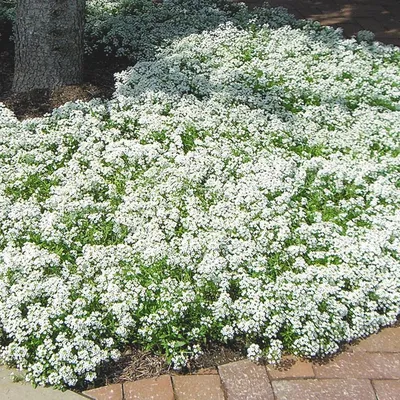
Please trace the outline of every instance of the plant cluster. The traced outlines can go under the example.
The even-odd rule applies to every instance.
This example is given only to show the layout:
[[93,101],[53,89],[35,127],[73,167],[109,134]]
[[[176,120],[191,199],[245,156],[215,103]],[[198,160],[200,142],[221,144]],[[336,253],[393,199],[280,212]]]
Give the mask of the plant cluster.
[[169,0],[161,2],[154,2],[147,0],[94,1],[88,3],[86,31],[86,50],[88,54],[98,50],[109,55],[128,58],[133,61],[153,59],[159,46],[166,46],[176,39],[185,37],[194,33],[200,33],[205,30],[213,30],[221,24],[229,22],[239,27],[245,27],[249,22],[256,23],[260,26],[267,22],[272,26],[276,27],[286,24],[298,25],[302,23],[286,13],[283,9],[265,8],[259,8],[252,12],[242,3],[236,3],[228,1],[202,0]]
[[15,1],[13,0],[3,0],[0,4],[0,27],[3,23],[14,20]]
[[[68,386],[95,379],[100,364],[116,357],[128,343],[165,354],[176,368],[182,367],[210,341],[242,344],[251,359],[265,358],[276,362],[285,351],[304,356],[319,356],[337,352],[340,343],[363,337],[396,320],[400,307],[400,49],[342,38],[339,32],[310,22],[295,26],[260,26],[256,21],[240,28],[232,22],[209,31],[175,40],[151,61],[143,61],[118,76],[113,100],[69,103],[47,116],[19,122],[7,108],[0,108],[0,357],[28,371],[27,379],[34,383]],[[284,17],[279,9],[270,15]]]
[[[142,59],[153,59],[159,46],[166,46],[176,39],[207,30],[215,29],[221,24],[230,22],[239,27],[245,27],[250,21],[255,22],[260,26],[267,22],[272,26],[276,27],[286,24],[299,25],[303,24],[282,9],[268,8],[261,8],[250,12],[244,3],[237,3],[226,0],[166,0],[162,1],[140,0],[88,0],[86,4],[85,45],[86,54],[100,54],[112,57],[123,57],[133,62]],[[0,5],[0,21],[12,21],[15,17],[15,0],[8,0]]]

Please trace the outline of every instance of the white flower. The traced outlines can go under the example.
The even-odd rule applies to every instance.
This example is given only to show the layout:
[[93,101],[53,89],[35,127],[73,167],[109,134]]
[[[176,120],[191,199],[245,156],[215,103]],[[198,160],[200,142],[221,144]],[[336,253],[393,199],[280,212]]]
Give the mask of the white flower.
[[[158,37],[173,26],[172,35],[181,38],[158,52],[156,59],[143,61],[118,75],[113,100],[69,103],[45,117],[19,122],[5,106],[0,106],[0,310],[1,359],[28,370],[27,379],[39,385],[67,386],[94,379],[100,364],[119,357],[121,348],[131,342],[139,347],[163,349],[175,368],[181,368],[202,351],[199,346],[208,341],[252,341],[247,356],[278,361],[286,347],[303,356],[321,356],[337,351],[339,343],[367,335],[397,320],[400,301],[400,208],[399,167],[400,85],[399,52],[393,47],[342,39],[337,31],[305,22],[295,22],[280,11],[265,10],[252,14],[241,8],[232,18],[209,2],[170,2],[137,16],[144,27],[152,25],[154,15],[177,15],[153,34]],[[99,6],[103,22],[128,11],[117,1],[93,0],[90,14]],[[122,54],[154,53],[153,42],[120,48]],[[194,18],[216,16],[208,30],[200,34]],[[119,41],[142,33],[134,22],[129,34],[122,33]],[[179,3],[200,11],[193,16],[179,12]],[[110,45],[111,36],[106,35],[104,45]],[[255,17],[250,30],[245,22]]]
[[260,358],[262,354],[261,348],[260,348],[258,344],[252,344],[248,347],[247,351],[247,355],[250,360],[254,361],[258,361]]

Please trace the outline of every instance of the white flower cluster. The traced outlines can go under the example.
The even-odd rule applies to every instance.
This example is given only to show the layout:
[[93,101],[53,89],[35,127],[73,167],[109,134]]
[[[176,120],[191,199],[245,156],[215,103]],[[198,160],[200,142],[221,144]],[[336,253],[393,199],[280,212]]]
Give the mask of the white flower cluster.
[[[230,22],[239,27],[245,27],[250,23],[260,26],[266,23],[273,27],[283,26],[289,24],[293,26],[302,26],[306,22],[297,20],[283,8],[274,8],[264,7],[250,11],[244,3],[239,3],[228,0],[143,0],[87,0],[85,16],[85,50],[87,54],[99,53],[129,59],[132,63],[140,59],[153,59],[160,46],[166,46],[174,40],[196,33],[214,29],[221,24]],[[15,0],[7,0],[0,3],[0,24],[4,21],[11,21],[15,19]]]
[[283,8],[262,8],[250,11],[244,3],[238,3],[227,0],[218,1],[212,0],[172,0],[166,1],[138,0],[90,0],[87,5],[86,30],[86,52],[103,51],[118,57],[124,57],[134,61],[141,59],[153,59],[160,45],[165,46],[175,40],[196,33],[217,28],[220,24],[230,22],[236,26],[241,27],[247,26],[250,22],[259,26],[267,22],[275,27],[287,24],[300,25],[305,23],[296,20]]
[[308,24],[301,29],[268,27],[239,29],[229,24],[214,31],[184,38],[162,52],[154,62],[144,62],[119,75],[114,100],[70,103],[53,111],[51,116],[19,122],[8,109],[0,106],[0,358],[28,370],[28,379],[37,384],[70,385],[95,379],[98,366],[112,358],[128,343],[163,351],[178,368],[201,351],[199,346],[208,341],[236,341],[247,346],[249,358],[278,360],[284,350],[307,356],[334,353],[341,342],[365,336],[396,320],[400,307],[400,51],[393,47],[341,39],[334,30]]

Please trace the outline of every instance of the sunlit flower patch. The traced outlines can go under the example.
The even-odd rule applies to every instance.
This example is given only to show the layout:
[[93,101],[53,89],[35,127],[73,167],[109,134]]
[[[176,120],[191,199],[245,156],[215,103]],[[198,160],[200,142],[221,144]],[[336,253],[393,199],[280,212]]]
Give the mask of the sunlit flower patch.
[[142,62],[117,77],[115,97],[109,102],[69,103],[47,117],[19,122],[6,107],[0,108],[0,335],[2,359],[28,370],[28,379],[35,383],[68,386],[94,379],[101,363],[117,357],[127,343],[165,354],[176,369],[183,366],[210,342],[240,343],[252,359],[278,360],[284,351],[308,357],[334,353],[342,342],[363,337],[396,320],[400,307],[400,54],[398,48],[343,39],[337,31],[309,23],[299,27],[263,27],[254,22],[244,29],[228,24],[211,31],[184,37],[162,51],[155,61]]

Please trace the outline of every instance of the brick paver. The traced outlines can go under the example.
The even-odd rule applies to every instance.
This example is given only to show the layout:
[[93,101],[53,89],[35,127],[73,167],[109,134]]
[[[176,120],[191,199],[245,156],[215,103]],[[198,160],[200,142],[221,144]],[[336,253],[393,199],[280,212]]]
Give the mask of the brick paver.
[[357,352],[352,353],[346,352],[341,354],[325,364],[321,365],[314,365],[315,376],[318,378],[342,378],[375,379],[400,379],[400,353],[379,353]]
[[272,389],[265,367],[260,365],[257,365],[247,360],[244,360],[224,365],[223,365],[218,368],[221,379],[227,400],[274,400]]
[[299,360],[292,357],[284,357],[280,365],[276,366],[268,365],[267,370],[269,375],[272,380],[281,379],[306,378],[312,378],[315,376],[311,362]]
[[283,380],[273,381],[272,383],[276,398],[276,400],[377,400],[372,386],[370,380],[359,380],[343,379],[339,380],[315,379],[309,379],[305,380]]
[[361,378],[369,379],[374,372],[368,361],[364,353],[343,353],[323,364],[314,364],[315,377],[320,378],[345,378],[350,377],[363,379]]
[[218,369],[227,400],[274,400],[274,396],[265,366],[257,365],[247,360],[243,360],[228,364],[221,365]]
[[175,400],[224,400],[224,393],[221,386],[220,376],[216,375],[191,375],[187,376],[173,376],[173,384],[175,396]]
[[126,400],[174,400],[174,395],[172,386],[171,377],[166,375],[160,377],[151,379],[143,379],[138,381],[125,383],[123,384],[124,398]]
[[[400,353],[365,353],[369,359],[370,363],[375,370],[374,376],[380,376],[380,379],[400,379]],[[374,378],[371,376],[372,380]]]
[[[281,367],[275,368],[269,365],[265,367],[245,360],[219,366],[217,371],[213,368],[200,371],[195,375],[178,375],[171,377],[167,375],[156,378],[126,383],[122,385],[116,384],[83,392],[84,397],[97,400],[308,400],[400,400],[400,354],[399,350],[400,334],[400,327],[384,329],[379,333],[364,340],[322,364],[312,363],[287,356],[283,360]],[[61,392],[48,388],[33,388],[30,384],[12,383],[9,376],[11,371],[0,366],[0,400],[73,400],[84,399],[79,394],[71,392]]]
[[349,346],[349,351],[357,352],[361,352],[365,351],[370,352],[400,352],[400,326],[396,327],[384,329],[378,333],[374,334],[367,338],[358,342],[350,347]]
[[96,400],[123,400],[123,394],[122,385],[120,384],[113,384],[111,385],[98,388],[92,390],[84,391],[83,394],[91,399]]
[[400,380],[381,380],[379,381],[374,381],[372,382],[376,392],[377,398],[379,400],[399,400],[400,398]]

